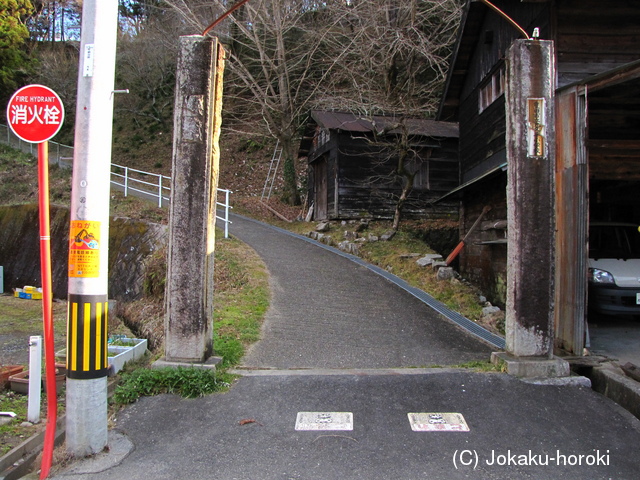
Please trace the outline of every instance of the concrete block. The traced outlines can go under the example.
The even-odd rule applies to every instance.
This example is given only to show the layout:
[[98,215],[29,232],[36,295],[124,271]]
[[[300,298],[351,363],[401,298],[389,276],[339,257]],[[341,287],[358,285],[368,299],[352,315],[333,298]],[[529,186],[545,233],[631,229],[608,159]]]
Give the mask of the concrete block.
[[442,260],[442,256],[438,254],[426,254],[416,261],[417,264],[422,267],[425,267],[432,264],[433,262]]
[[437,279],[440,280],[449,280],[453,278],[454,278],[454,272],[452,267],[442,267],[438,269],[437,275]]
[[150,366],[154,369],[165,368],[193,368],[215,370],[218,364],[222,362],[222,357],[212,356],[207,361],[194,363],[188,362],[167,361],[166,359],[159,359]]
[[620,405],[636,417],[640,419],[640,383],[626,376],[621,370],[610,364],[604,364],[603,366],[589,369],[583,373],[591,379],[593,389]]
[[491,355],[491,362],[496,365],[506,365],[506,369],[507,373],[516,377],[525,378],[568,377],[570,374],[570,364],[565,360],[554,356],[550,358],[544,357],[517,357],[505,352],[493,352]]
[[526,383],[537,385],[567,386],[571,386],[588,388],[592,388],[592,383],[589,378],[582,376],[570,376],[566,377],[559,377],[539,378],[535,377],[529,378],[522,378],[521,380]]
[[321,222],[316,226],[315,230],[318,232],[326,232],[330,230],[330,223],[328,222]]

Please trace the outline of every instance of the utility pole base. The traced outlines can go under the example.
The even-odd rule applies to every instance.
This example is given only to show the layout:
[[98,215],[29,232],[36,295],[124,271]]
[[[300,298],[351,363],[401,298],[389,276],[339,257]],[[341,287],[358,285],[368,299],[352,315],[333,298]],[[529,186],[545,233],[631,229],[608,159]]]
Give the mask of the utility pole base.
[[66,441],[67,451],[76,458],[81,458],[102,452],[107,445],[108,441],[107,416],[107,377],[93,379],[75,379],[67,378],[66,407],[66,412],[73,412],[73,415],[66,414]]

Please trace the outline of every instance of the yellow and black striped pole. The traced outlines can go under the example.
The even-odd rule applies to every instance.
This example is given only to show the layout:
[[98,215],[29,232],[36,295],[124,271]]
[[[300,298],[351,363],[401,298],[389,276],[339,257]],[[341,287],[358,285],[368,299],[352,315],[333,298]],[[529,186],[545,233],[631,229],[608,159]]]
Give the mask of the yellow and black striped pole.
[[75,379],[87,379],[98,378],[106,376],[108,371],[107,342],[108,310],[108,302],[107,295],[87,295],[69,294],[68,299],[67,366],[67,377]]

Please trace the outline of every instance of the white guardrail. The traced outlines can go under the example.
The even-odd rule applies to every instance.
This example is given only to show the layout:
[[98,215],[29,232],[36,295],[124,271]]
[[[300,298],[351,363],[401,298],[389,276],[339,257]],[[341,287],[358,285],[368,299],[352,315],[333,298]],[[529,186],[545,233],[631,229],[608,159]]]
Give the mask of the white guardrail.
[[[125,197],[130,195],[153,201],[161,208],[170,201],[171,187],[171,177],[139,170],[111,163],[111,184],[124,192]],[[71,168],[73,163],[73,147],[49,141],[49,162],[63,168]],[[0,141],[24,152],[37,156],[37,148],[32,143],[26,142],[15,136],[7,126],[0,124]],[[228,238],[228,230],[230,222],[229,217],[229,212],[233,208],[230,204],[230,196],[233,192],[229,190],[218,188],[217,195],[224,194],[224,202],[216,200],[216,205],[222,208],[224,213],[221,217],[216,213],[216,218],[224,223],[224,238]],[[1,130],[6,129],[6,134]]]

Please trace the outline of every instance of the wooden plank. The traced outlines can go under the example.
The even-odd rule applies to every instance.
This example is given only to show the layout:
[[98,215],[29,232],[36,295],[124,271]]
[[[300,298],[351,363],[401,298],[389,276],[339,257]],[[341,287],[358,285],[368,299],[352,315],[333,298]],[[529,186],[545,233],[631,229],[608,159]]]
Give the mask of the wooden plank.
[[587,145],[590,151],[593,152],[597,149],[606,149],[607,151],[616,150],[640,150],[640,139],[625,140],[619,139],[591,139],[587,141]]

